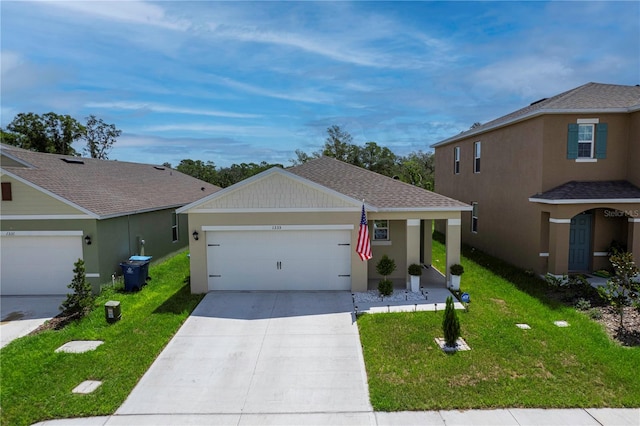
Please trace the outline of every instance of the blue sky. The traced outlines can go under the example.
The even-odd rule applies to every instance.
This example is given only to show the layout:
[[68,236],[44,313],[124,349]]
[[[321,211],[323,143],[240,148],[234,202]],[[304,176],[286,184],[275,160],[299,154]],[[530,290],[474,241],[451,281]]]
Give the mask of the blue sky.
[[335,124],[350,132],[358,145],[372,140],[401,155],[418,150],[429,151],[429,145],[467,129],[475,122],[486,122],[538,100],[589,82],[640,85],[640,2],[179,2],[107,1],[23,2],[1,1],[1,124],[3,128],[20,112],[69,114],[81,121],[91,113],[124,131],[109,158],[156,164],[170,162],[174,167],[184,158],[212,161],[218,166],[261,161],[289,165],[297,148],[309,153],[322,147],[328,127]]

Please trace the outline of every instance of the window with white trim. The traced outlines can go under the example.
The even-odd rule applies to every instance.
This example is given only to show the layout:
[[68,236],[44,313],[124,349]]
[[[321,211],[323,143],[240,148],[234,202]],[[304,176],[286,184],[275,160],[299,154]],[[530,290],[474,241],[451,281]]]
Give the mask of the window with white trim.
[[478,141],[474,143],[474,173],[479,173],[480,171],[480,167],[481,147],[481,143],[482,142]]
[[476,233],[478,232],[478,204],[477,202],[473,202],[471,203],[472,207],[471,226],[471,232]]
[[608,126],[607,123],[600,123],[598,118],[577,119],[577,123],[569,123],[567,137],[567,159],[573,159],[577,162],[595,162],[599,159],[606,159]]
[[389,220],[374,220],[373,227],[373,241],[389,241]]
[[178,224],[177,215],[176,213],[172,213],[172,240],[173,242],[177,242],[179,238],[178,231]]
[[454,174],[459,174],[460,172],[460,147],[458,146],[456,147],[454,147]]
[[578,158],[593,158],[594,144],[594,132],[595,124],[578,124]]

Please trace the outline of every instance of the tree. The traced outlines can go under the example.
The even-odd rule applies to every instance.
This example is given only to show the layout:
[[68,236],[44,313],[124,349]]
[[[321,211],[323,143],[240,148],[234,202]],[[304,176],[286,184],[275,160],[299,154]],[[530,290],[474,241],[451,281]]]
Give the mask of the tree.
[[457,341],[460,336],[461,330],[459,320],[455,308],[452,296],[448,296],[446,300],[446,304],[442,327],[446,346],[450,348],[455,348],[457,344]]
[[419,151],[411,153],[404,157],[401,157],[399,161],[399,169],[400,179],[404,182],[412,184],[428,190],[434,190],[434,178],[435,172],[434,153],[426,153],[420,150]]
[[633,261],[632,253],[628,252],[617,252],[610,257],[610,261],[614,268],[615,276],[608,280],[605,286],[598,288],[600,295],[611,304],[619,316],[619,325],[621,330],[624,330],[623,318],[625,306],[632,304],[639,308],[640,304],[640,282],[637,281],[638,275],[640,271]]
[[378,285],[378,290],[380,294],[384,296],[390,296],[393,292],[393,284],[391,280],[386,278],[396,270],[396,262],[385,254],[381,258],[376,265],[376,270],[383,278]]
[[389,148],[380,146],[375,142],[367,142],[364,147],[360,148],[359,152],[360,154],[360,162],[364,168],[387,176],[393,176],[396,169],[396,156]]
[[86,146],[84,149],[85,154],[92,158],[103,159],[108,159],[108,153],[112,148],[117,138],[123,133],[113,124],[107,124],[102,119],[98,119],[93,115],[86,117],[86,121],[84,137],[86,141]]
[[7,130],[14,134],[13,138],[3,136],[3,141],[25,149],[38,152],[62,154],[63,155],[78,155],[72,144],[83,137],[85,129],[83,125],[69,115],[61,115],[51,112],[41,115],[31,113],[19,113],[7,126]]
[[74,277],[72,281],[68,286],[74,292],[67,295],[67,299],[62,303],[61,308],[65,316],[76,316],[80,318],[90,312],[94,301],[94,297],[92,293],[91,286],[86,280],[85,268],[85,264],[82,259],[78,259],[78,261],[74,263]]
[[317,158],[321,156],[321,152],[315,152],[311,154],[308,154],[303,151],[299,149],[295,149],[296,159],[292,159],[288,160],[293,164],[291,165],[296,166],[301,165],[314,158]]
[[337,125],[333,125],[327,129],[328,137],[326,138],[324,147],[322,151],[322,155],[335,158],[341,161],[356,165],[360,165],[359,156],[359,146],[352,144],[353,137],[347,132],[343,130]]
[[218,179],[218,174],[216,170],[214,162],[209,161],[205,163],[200,160],[182,159],[176,169],[177,171],[207,182],[214,184]]

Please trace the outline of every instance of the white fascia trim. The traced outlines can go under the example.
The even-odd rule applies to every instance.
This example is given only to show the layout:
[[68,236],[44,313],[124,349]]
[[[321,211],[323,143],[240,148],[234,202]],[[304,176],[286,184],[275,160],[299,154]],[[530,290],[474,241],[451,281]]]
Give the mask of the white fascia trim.
[[[272,167],[272,168],[244,180],[214,193],[208,196],[189,204],[178,209],[176,213],[183,213],[193,208],[217,198],[227,195],[255,182],[263,179],[275,173],[281,174],[290,178],[300,183],[318,190],[343,200],[355,206],[361,207],[363,200],[357,200],[353,198],[319,184],[312,181],[289,172],[279,167]],[[365,210],[371,210],[372,206],[368,205],[365,199]]]
[[63,236],[77,236],[81,237],[83,235],[83,231],[1,231],[0,235],[4,237],[9,237],[18,236],[16,237],[25,236],[44,236],[48,237]]
[[88,219],[95,220],[95,218],[87,215],[0,215],[0,220],[81,220]]
[[459,207],[419,207],[397,208],[381,208],[371,211],[384,212],[453,212],[472,211],[472,206],[461,206]]
[[297,231],[338,230],[353,230],[356,226],[352,224],[347,224],[341,225],[337,224],[335,225],[241,225],[219,226],[202,226],[202,231],[279,231]]
[[540,254],[539,252],[539,257],[549,257],[549,253],[547,252],[541,252]]
[[569,224],[571,223],[571,219],[565,219],[549,218],[549,222],[551,223],[562,224]]
[[99,215],[96,214],[66,199],[39,186],[29,181],[3,169],[3,172],[7,175],[36,190],[50,196],[55,199],[64,203],[92,217],[92,218],[99,219]]
[[461,226],[461,219],[447,219],[447,226]]
[[257,208],[253,209],[249,208],[214,209],[200,209],[188,212],[190,214],[213,213],[291,213],[306,212],[304,213],[313,212],[360,212],[361,208],[354,207],[352,208],[316,208],[311,207],[307,208]]
[[183,204],[178,204],[176,205],[165,206],[157,207],[153,207],[148,209],[132,211],[128,212],[105,215],[100,216],[97,218],[103,220],[108,219],[119,217],[129,216],[163,210],[177,209],[179,207]]
[[436,148],[444,146],[454,142],[475,136],[513,124],[533,118],[541,115],[552,114],[573,114],[588,115],[618,113],[629,113],[634,111],[640,109],[640,105],[636,105],[628,108],[613,108],[591,109],[543,109],[535,111],[489,127],[483,128],[474,132],[474,131],[457,135],[431,145],[430,148]]
[[100,278],[100,274],[98,273],[87,273],[84,275],[88,278]]
[[593,255],[595,257],[606,257],[610,254],[607,252],[594,252]]
[[528,201],[538,203],[556,205],[586,204],[610,204],[614,203],[621,204],[629,204],[640,203],[640,199],[566,199],[552,200],[536,198],[529,198]]

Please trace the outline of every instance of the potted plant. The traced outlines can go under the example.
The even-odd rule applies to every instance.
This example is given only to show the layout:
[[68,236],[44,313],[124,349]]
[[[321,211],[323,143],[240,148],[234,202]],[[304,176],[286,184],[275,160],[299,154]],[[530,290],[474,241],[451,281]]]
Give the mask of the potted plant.
[[394,260],[390,258],[385,254],[376,265],[376,269],[379,274],[383,276],[383,279],[379,282],[378,287],[379,293],[383,296],[390,296],[393,292],[393,282],[386,277],[396,270],[396,265]]
[[454,264],[450,266],[451,282],[451,289],[456,291],[460,289],[460,280],[461,276],[464,272],[464,269],[462,265],[458,264]]
[[418,292],[420,285],[420,277],[422,274],[422,269],[421,265],[417,264],[411,264],[408,268],[408,272],[410,276],[411,290],[413,292]]

